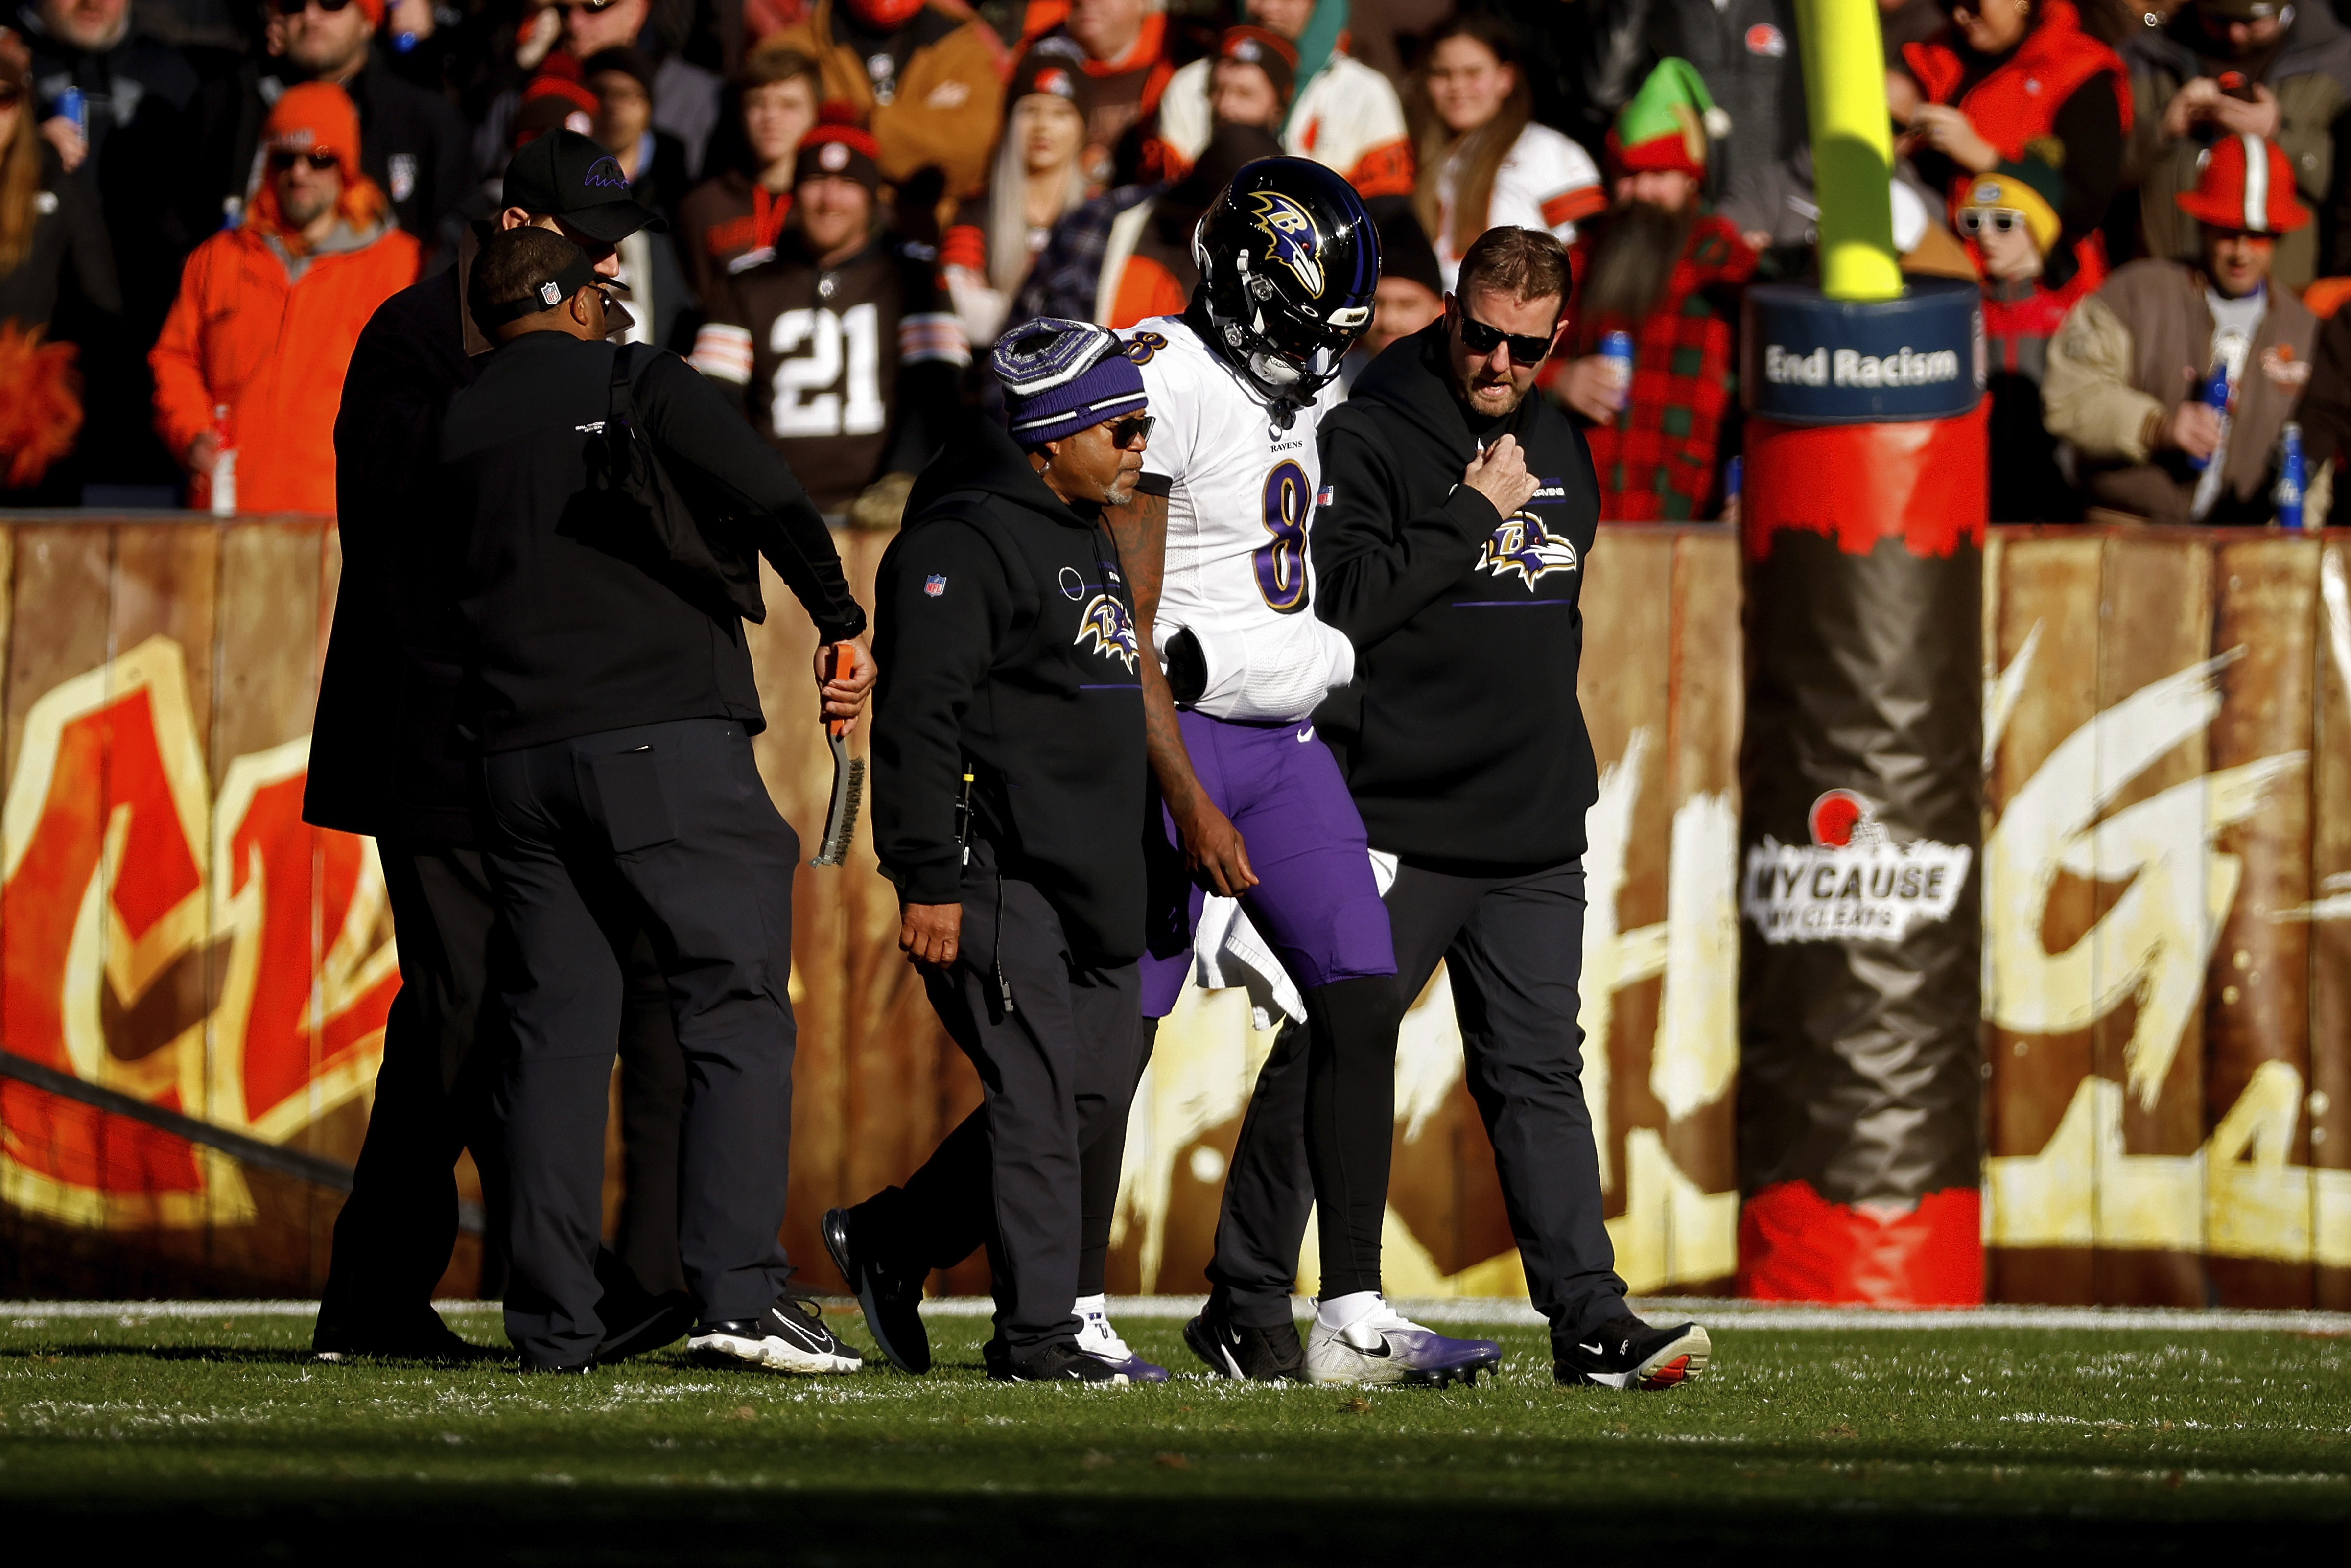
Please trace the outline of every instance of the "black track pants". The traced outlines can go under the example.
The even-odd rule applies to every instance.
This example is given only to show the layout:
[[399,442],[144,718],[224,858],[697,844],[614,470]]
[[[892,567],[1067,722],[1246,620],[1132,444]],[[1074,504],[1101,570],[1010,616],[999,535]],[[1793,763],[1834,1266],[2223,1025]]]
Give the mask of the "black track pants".
[[603,1133],[629,953],[644,932],[664,973],[685,1077],[677,1161],[677,1236],[684,1281],[704,1320],[756,1318],[777,1298],[789,1270],[777,1239],[786,1203],[794,1028],[788,998],[791,883],[800,846],[768,799],[740,724],[699,718],[617,730],[486,757],[480,770],[494,837],[484,852],[517,956],[499,988],[516,1042],[499,1101],[510,1170],[513,1279],[506,1301],[508,1334],[531,1360],[557,1365],[585,1360],[601,1340],[594,1260],[601,1222]]

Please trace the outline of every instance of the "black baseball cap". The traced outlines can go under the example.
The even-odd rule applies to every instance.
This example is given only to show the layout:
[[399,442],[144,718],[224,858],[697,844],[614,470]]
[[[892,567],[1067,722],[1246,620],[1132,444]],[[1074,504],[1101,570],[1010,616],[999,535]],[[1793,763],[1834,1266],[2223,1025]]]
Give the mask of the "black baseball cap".
[[667,225],[657,214],[632,199],[629,183],[616,159],[590,138],[569,130],[558,130],[536,138],[513,155],[505,172],[503,203],[534,214],[550,214],[604,245],[612,246],[638,231],[665,232]]

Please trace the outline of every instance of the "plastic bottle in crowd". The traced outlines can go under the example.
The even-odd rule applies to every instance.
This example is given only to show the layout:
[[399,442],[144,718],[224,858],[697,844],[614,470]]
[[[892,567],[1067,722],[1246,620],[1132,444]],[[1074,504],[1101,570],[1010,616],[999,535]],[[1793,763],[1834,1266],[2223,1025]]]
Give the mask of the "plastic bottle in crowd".
[[2280,467],[2273,497],[2278,525],[2286,530],[2300,531],[2304,528],[2304,472],[2301,429],[2297,422],[2285,423],[2282,433]]
[[236,455],[228,405],[216,405],[211,432],[216,444],[211,476],[211,512],[217,517],[234,516],[237,510]]
[[1620,412],[1627,405],[1634,368],[1634,346],[1630,334],[1621,331],[1611,331],[1603,338],[1601,353],[1610,363],[1614,382],[1614,405]]
[[1743,461],[1740,455],[1735,455],[1729,458],[1726,468],[1724,488],[1726,502],[1736,500],[1740,494],[1743,476]]
[[[2230,400],[2230,378],[2228,362],[2224,360],[2214,365],[2203,384],[2199,399],[2220,417],[2224,441],[2227,428]],[[2210,459],[2191,456],[2188,460],[2191,469],[2200,474],[2208,465]]]
[[88,102],[84,94],[78,88],[68,87],[58,96],[56,101],[54,114],[68,120],[87,142],[89,133]]

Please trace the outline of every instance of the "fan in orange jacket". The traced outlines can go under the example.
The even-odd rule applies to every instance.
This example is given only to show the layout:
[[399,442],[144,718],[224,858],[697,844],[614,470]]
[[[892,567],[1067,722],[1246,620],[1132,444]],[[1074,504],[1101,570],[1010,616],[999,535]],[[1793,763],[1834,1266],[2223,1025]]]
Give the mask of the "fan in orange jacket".
[[157,432],[192,474],[190,506],[209,507],[215,457],[215,407],[227,406],[239,510],[332,513],[335,495],[333,429],[346,369],[360,331],[380,303],[417,279],[421,260],[419,242],[393,225],[383,193],[360,172],[357,110],[340,87],[317,81],[290,89],[277,101],[264,127],[268,157],[240,226],[214,235],[192,254],[160,340],[152,351]]

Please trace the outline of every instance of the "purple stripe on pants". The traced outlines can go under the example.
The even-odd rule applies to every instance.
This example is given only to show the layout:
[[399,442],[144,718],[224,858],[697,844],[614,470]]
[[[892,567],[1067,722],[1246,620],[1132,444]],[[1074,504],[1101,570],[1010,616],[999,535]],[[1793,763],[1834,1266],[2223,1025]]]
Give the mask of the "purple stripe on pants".
[[[1369,864],[1366,831],[1331,753],[1308,723],[1271,727],[1227,721],[1185,711],[1178,718],[1193,767],[1207,796],[1232,821],[1244,839],[1251,868],[1260,881],[1241,899],[1245,912],[1302,992],[1338,980],[1396,973],[1388,918]],[[1196,927],[1206,894],[1198,884],[1189,883],[1183,915],[1164,908],[1152,912],[1153,947],[1142,959],[1142,1002],[1144,1016],[1161,1019],[1172,1010],[1192,963],[1189,936]],[[1163,810],[1163,826],[1171,845],[1176,841],[1175,826]]]

